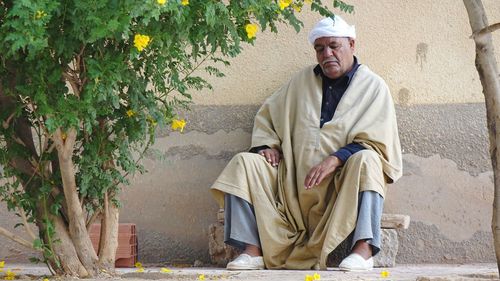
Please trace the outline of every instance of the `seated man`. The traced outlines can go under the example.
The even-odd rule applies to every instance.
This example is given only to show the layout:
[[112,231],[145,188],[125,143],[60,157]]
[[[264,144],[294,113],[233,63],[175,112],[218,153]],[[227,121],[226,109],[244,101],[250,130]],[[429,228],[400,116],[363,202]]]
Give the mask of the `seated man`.
[[350,255],[343,260],[339,267],[344,270],[370,270],[373,266],[373,257],[380,249],[380,223],[387,183],[395,182],[402,175],[402,159],[394,107],[389,90],[384,81],[366,66],[360,64],[354,55],[355,43],[355,29],[338,16],[320,20],[309,34],[309,41],[314,47],[318,64],[307,67],[292,77],[290,81],[267,99],[256,115],[252,137],[252,147],[250,152],[240,153],[231,160],[211,188],[214,196],[221,206],[225,205],[225,243],[243,249],[243,254],[227,265],[228,269],[236,270],[253,269],[326,269],[327,256],[352,233],[353,240]]

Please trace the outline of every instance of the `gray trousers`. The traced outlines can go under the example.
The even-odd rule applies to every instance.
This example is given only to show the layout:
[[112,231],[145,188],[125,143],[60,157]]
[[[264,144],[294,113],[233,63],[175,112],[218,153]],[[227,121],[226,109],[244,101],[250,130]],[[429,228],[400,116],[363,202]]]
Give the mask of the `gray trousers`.
[[[225,213],[224,236],[224,242],[227,244],[242,250],[245,249],[246,244],[254,245],[260,248],[260,242],[254,210],[252,205],[246,201],[240,198],[230,194],[225,194]],[[380,251],[381,242],[380,233],[380,224],[384,199],[378,193],[372,191],[368,191],[359,193],[358,216],[355,229],[352,235],[352,240],[351,249],[358,240],[366,240],[372,247],[372,254],[375,255]]]

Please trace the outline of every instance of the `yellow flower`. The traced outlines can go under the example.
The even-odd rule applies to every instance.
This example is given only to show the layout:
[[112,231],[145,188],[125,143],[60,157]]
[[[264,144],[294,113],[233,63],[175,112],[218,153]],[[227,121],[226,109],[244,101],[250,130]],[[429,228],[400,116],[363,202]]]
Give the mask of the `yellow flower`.
[[140,267],[142,268],[139,268],[135,271],[141,273],[145,271],[144,268]]
[[205,275],[204,274],[200,274],[198,277],[198,280],[205,280]]
[[35,19],[37,19],[37,20],[42,18],[46,16],[48,14],[42,10],[38,10],[35,15]]
[[161,267],[160,272],[164,273],[168,273],[172,272],[172,270],[167,268],[162,268]]
[[305,281],[313,281],[314,280],[313,276],[309,275],[306,275],[305,277]]
[[14,280],[15,278],[15,273],[13,272],[9,269],[6,273],[5,278],[3,279],[8,280]]
[[147,121],[152,125],[150,126],[155,127],[157,126],[157,122],[152,116],[148,116],[147,119]]
[[137,34],[134,37],[134,45],[138,50],[140,52],[145,48],[147,47],[151,40],[149,36],[145,35]]
[[252,38],[256,37],[256,34],[258,30],[258,25],[256,24],[247,24],[245,27],[245,28],[247,35],[248,39],[252,39]]
[[43,281],[49,281],[49,279],[48,278],[44,278]]
[[0,261],[0,268],[4,268],[5,264],[5,261]]
[[313,278],[313,280],[320,280],[321,277],[320,274],[316,273],[314,273]]
[[389,277],[389,272],[385,270],[381,272],[381,276],[382,278],[386,278]]
[[174,119],[172,122],[172,123],[171,127],[174,131],[179,129],[181,133],[183,130],[186,124],[186,121],[184,119],[178,120],[179,119]]
[[279,0],[279,6],[281,10],[283,10],[291,4],[293,0]]
[[[126,112],[126,114],[128,117],[132,117],[136,114],[134,110],[130,109]],[[137,262],[135,266],[138,267],[142,267],[142,264],[139,262]],[[139,264],[139,266],[136,265]]]
[[312,4],[312,0],[304,0],[304,3],[308,4]]
[[295,11],[299,13],[301,12],[301,6],[297,5],[298,4],[293,4],[292,6]]
[[186,6],[189,4],[189,0],[181,0],[181,5]]
[[157,3],[160,5],[164,5],[166,2],[166,0],[157,0]]
[[133,265],[137,268],[142,268],[143,266],[141,262],[137,262]]

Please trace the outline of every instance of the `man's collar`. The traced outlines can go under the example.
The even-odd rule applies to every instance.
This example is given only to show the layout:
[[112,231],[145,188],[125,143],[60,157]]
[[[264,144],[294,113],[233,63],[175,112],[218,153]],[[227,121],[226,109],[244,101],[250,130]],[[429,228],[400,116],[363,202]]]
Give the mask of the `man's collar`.
[[357,59],[355,55],[354,58],[353,66],[349,72],[348,72],[343,76],[336,79],[332,79],[325,76],[319,64],[315,67],[313,71],[314,71],[315,75],[321,75],[321,77],[331,80],[337,81],[346,77],[348,78],[347,83],[350,83],[351,80],[354,75],[354,74],[359,66],[358,60]]

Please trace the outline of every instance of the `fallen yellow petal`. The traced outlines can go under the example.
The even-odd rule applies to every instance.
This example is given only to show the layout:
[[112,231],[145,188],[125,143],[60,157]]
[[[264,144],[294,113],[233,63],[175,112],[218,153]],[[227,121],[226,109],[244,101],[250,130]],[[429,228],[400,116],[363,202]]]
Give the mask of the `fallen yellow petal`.
[[10,270],[7,270],[6,274],[4,279],[7,280],[13,280],[15,279],[15,275],[17,275],[9,269]]
[[320,274],[316,273],[314,273],[313,278],[313,280],[320,280],[321,277]]
[[141,273],[145,271],[144,268],[140,267],[142,268],[138,268],[136,271],[136,272],[140,272]]
[[381,276],[382,278],[386,278],[390,276],[388,275],[390,275],[388,271],[385,270],[381,272]]
[[167,268],[162,268],[161,267],[160,272],[164,273],[168,273],[172,272],[172,270]]
[[5,261],[0,261],[0,268],[4,268],[5,264]]
[[204,274],[200,274],[198,277],[198,280],[205,280],[205,275]]
[[313,276],[309,275],[306,275],[305,277],[305,281],[313,281],[314,280]]

